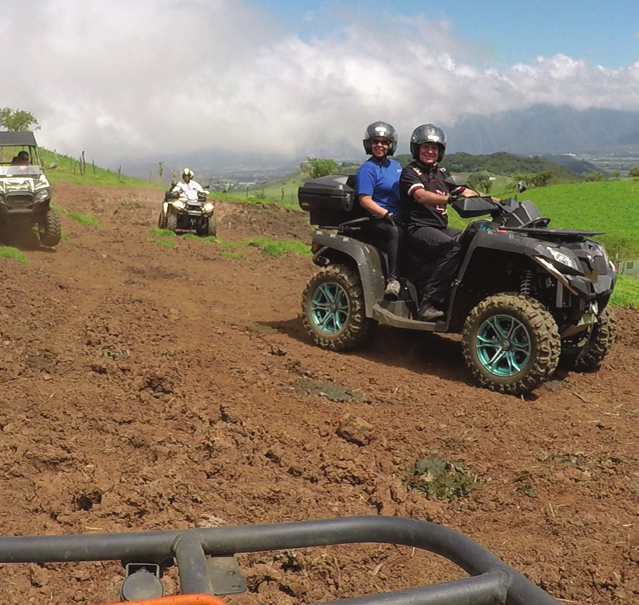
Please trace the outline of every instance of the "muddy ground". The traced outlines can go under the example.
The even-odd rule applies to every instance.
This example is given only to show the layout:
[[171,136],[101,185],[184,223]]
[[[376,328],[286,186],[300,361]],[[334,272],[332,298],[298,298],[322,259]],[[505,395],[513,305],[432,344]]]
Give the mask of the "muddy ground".
[[[371,348],[346,355],[313,348],[298,319],[300,293],[315,270],[309,258],[290,254],[276,259],[254,246],[232,248],[181,237],[174,248],[163,247],[149,231],[156,223],[162,192],[55,186],[55,202],[67,211],[96,216],[102,226],[85,225],[64,215],[65,240],[53,251],[23,243],[27,264],[0,260],[0,535],[99,533],[265,523],[358,515],[397,515],[438,522],[468,535],[564,602],[593,605],[639,603],[638,543],[639,477],[637,382],[639,371],[639,312],[615,310],[619,340],[598,373],[561,375],[526,399],[500,395],[476,387],[464,367],[458,338],[380,328]],[[466,574],[436,556],[404,547],[367,545],[238,556],[250,591],[227,599],[231,605],[281,605],[337,599],[462,577]],[[110,603],[118,600],[123,570],[118,562],[0,566],[0,604]],[[219,203],[219,239],[236,244],[256,235],[308,242],[311,231],[302,213],[272,207]],[[408,470],[427,455],[465,461],[479,487],[462,498],[444,502],[407,487]],[[164,580],[168,594],[177,592],[177,574],[170,568]],[[347,418],[355,418],[360,430],[350,428]]]

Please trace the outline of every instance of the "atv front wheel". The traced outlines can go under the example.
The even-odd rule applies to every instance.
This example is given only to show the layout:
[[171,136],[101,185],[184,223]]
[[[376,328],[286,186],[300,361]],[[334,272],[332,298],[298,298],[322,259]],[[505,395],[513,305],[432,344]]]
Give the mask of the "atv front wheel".
[[207,235],[212,237],[216,237],[217,232],[216,219],[214,215],[208,218],[207,223],[207,227],[205,235]]
[[178,220],[178,216],[175,211],[169,209],[166,215],[165,222],[165,228],[175,233],[177,229]]
[[589,372],[596,371],[611,349],[616,339],[616,326],[607,307],[599,318],[597,323],[593,325],[586,335],[578,335],[572,338],[563,339],[562,343],[560,364],[567,369],[580,372]]
[[167,217],[167,216],[163,209],[160,213],[158,221],[158,228],[161,229],[166,229]]
[[50,207],[47,211],[44,222],[39,225],[39,238],[42,245],[49,247],[54,247],[61,241],[61,224],[60,215]]
[[462,346],[465,363],[475,378],[483,387],[502,393],[516,395],[529,393],[548,378],[555,371],[559,358],[561,346],[557,325],[551,314],[536,300],[517,294],[500,294],[485,299],[472,310],[465,323],[462,335]]
[[315,345],[335,351],[344,351],[354,349],[369,340],[372,336],[377,322],[366,317],[364,296],[360,278],[357,271],[346,265],[332,265],[324,268],[310,280],[302,295],[302,321]]

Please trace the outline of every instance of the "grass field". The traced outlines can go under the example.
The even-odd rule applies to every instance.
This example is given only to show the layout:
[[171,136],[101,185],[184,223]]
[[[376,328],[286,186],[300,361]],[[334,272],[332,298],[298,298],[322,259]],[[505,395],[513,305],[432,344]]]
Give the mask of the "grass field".
[[571,185],[560,185],[529,190],[518,196],[520,200],[529,199],[533,201],[544,215],[551,217],[551,226],[569,228],[600,230],[606,233],[595,238],[603,243],[612,259],[639,259],[639,180],[625,179],[618,181],[588,182]]

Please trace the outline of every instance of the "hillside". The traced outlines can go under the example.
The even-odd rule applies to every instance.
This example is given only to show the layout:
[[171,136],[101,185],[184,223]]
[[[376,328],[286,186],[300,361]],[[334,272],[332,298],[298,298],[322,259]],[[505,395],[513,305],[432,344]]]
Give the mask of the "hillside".
[[[483,172],[495,175],[512,176],[518,174],[533,174],[541,172],[551,172],[555,181],[572,182],[577,182],[581,180],[578,175],[565,167],[539,156],[529,157],[523,157],[504,152],[499,152],[486,155],[473,155],[465,152],[446,154],[442,163],[451,173],[461,173]],[[396,158],[403,167],[413,159],[409,154],[403,154]]]

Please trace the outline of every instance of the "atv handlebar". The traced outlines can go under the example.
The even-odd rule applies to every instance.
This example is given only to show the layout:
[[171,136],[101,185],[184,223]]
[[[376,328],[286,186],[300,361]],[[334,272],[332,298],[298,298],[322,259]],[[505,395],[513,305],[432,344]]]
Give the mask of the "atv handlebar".
[[230,594],[217,591],[207,567],[207,557],[231,557],[238,553],[291,549],[355,543],[382,543],[408,546],[432,552],[448,559],[470,574],[469,578],[388,593],[335,601],[334,605],[488,605],[495,603],[507,605],[560,605],[557,601],[518,572],[467,537],[453,530],[427,521],[385,516],[364,516],[255,526],[92,535],[0,537],[0,563],[34,563],[113,560],[164,563],[177,560],[182,594]]

